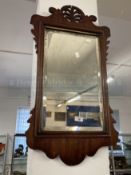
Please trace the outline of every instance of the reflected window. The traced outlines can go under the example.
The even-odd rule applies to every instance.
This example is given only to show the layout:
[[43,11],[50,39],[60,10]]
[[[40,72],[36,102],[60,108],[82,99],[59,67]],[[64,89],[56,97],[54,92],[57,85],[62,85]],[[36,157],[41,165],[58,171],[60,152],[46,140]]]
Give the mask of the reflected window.
[[16,133],[14,134],[18,135],[20,135],[15,137],[14,149],[18,149],[20,145],[23,147],[23,152],[26,152],[27,147],[26,142],[26,138],[22,136],[24,135],[26,130],[28,129],[29,125],[29,123],[27,123],[27,119],[28,120],[30,115],[29,114],[30,112],[28,107],[19,107],[17,111],[17,115],[16,126]]
[[29,118],[29,112],[30,112],[28,107],[19,107],[17,111],[16,127],[16,133],[19,134],[24,134],[27,129],[28,129],[29,125],[27,122],[27,121]]

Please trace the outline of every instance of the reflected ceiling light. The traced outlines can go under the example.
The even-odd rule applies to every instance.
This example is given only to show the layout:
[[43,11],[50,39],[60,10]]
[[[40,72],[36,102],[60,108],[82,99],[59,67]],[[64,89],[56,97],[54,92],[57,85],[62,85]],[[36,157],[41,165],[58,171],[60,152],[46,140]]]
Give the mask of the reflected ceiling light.
[[109,76],[107,79],[107,83],[110,83],[114,81],[114,77],[113,76]]
[[79,131],[80,130],[78,126],[75,126],[70,129],[73,131]]
[[62,105],[63,104],[58,104],[57,107],[61,107]]
[[77,96],[76,96],[68,100],[67,99],[67,103],[70,103],[80,99],[82,97],[79,95]]
[[89,38],[85,40],[88,44],[89,43],[91,42],[91,38],[90,40]]
[[45,75],[44,79],[47,80],[47,75]]
[[72,98],[70,98],[70,99],[56,105],[58,107],[60,107],[64,104],[73,102],[80,99],[81,97],[82,96],[78,95]]
[[43,96],[43,100],[47,100],[47,97],[45,96]]
[[81,57],[80,56],[79,52],[75,52],[75,57],[77,58]]
[[100,77],[100,72],[98,72],[98,77]]

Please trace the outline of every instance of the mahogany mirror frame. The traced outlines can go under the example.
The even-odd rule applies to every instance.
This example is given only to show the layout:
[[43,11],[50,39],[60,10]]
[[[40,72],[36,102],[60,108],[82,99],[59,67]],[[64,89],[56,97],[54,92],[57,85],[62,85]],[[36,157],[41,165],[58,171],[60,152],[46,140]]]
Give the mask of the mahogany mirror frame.
[[[106,60],[108,45],[109,44],[108,37],[110,36],[110,32],[109,28],[95,25],[96,17],[94,16],[87,16],[77,7],[68,5],[61,8],[62,9],[49,8],[50,15],[48,16],[33,15],[31,19],[31,24],[35,27],[31,31],[34,36],[35,44],[36,42],[37,64],[36,92],[35,106],[31,112],[31,116],[29,120],[30,126],[26,133],[27,141],[28,146],[32,149],[39,150],[43,151],[49,158],[53,159],[59,156],[63,162],[69,165],[74,165],[78,164],[83,161],[86,156],[93,156],[100,147],[104,146],[115,145],[117,141],[118,134],[115,130],[113,125],[114,121],[111,115],[112,112],[109,106],[108,99],[108,89],[106,81],[107,77],[106,68]],[[99,35],[100,54],[101,60],[100,62],[101,66],[102,82],[102,86],[104,113],[104,122],[105,122],[103,131],[87,132],[88,131],[81,132],[59,131],[40,131],[40,113],[42,104],[43,88],[43,77],[44,55],[44,30],[46,26],[67,30],[92,33]]]

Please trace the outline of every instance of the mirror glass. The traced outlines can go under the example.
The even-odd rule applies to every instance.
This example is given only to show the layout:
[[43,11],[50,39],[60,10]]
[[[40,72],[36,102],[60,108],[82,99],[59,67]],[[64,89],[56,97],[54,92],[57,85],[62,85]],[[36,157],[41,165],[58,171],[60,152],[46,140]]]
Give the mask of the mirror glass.
[[49,28],[45,28],[44,45],[44,59],[43,94],[43,103],[41,115],[41,126],[42,130],[47,131],[103,131],[103,107],[101,81],[100,60],[99,37],[88,33],[81,33]]

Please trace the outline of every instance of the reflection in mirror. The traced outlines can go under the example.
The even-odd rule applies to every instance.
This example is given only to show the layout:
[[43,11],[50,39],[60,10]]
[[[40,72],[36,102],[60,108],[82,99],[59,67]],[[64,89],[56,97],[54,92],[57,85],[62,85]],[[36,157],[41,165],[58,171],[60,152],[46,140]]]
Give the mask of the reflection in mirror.
[[55,29],[47,28],[46,27],[44,41],[44,61],[43,96],[43,103],[41,120],[41,124],[42,130],[53,131],[103,131],[103,107],[101,87],[101,80],[99,50],[99,38],[88,33],[75,33],[67,31]]

